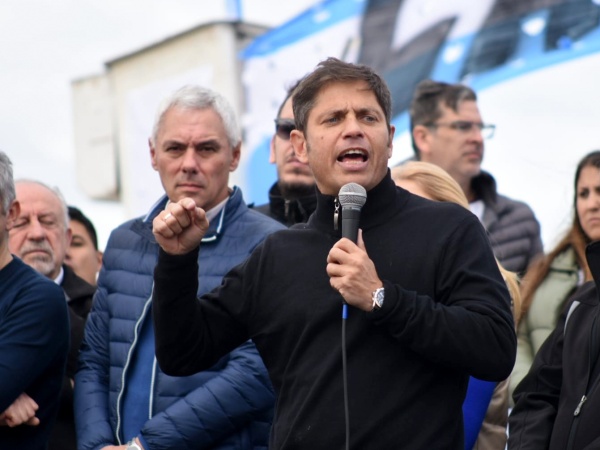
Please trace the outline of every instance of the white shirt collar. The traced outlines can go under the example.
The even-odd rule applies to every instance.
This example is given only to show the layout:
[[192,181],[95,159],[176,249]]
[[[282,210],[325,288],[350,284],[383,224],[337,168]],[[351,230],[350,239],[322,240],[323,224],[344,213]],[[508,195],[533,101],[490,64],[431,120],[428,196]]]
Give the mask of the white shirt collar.
[[210,223],[221,211],[225,206],[225,205],[229,199],[228,195],[224,200],[206,212],[206,216]]
[[60,271],[58,275],[54,280],[55,283],[60,286],[64,278],[64,269],[62,265],[60,267]]
[[485,208],[485,204],[484,204],[483,200],[476,200],[476,201],[469,203],[469,207],[472,213],[476,215],[480,221],[482,221]]

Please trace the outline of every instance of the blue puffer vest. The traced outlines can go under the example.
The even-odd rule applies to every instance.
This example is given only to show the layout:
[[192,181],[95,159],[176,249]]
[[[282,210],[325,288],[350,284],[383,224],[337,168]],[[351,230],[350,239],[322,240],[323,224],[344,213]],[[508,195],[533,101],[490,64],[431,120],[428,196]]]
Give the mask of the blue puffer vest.
[[[154,269],[159,249],[152,233],[152,220],[166,206],[167,198],[163,196],[146,216],[125,223],[112,232],[106,250],[92,309],[88,318],[75,385],[75,412],[79,449],[97,449],[109,444],[122,443],[122,398],[127,386],[127,370],[137,342],[137,337],[144,318],[150,313]],[[150,449],[176,448],[181,449],[203,448],[220,449],[262,449],[267,447],[274,397],[266,370],[253,344],[248,342],[223,358],[211,369],[188,377],[169,377],[161,371],[155,360],[153,366],[149,419],[141,432]],[[284,228],[280,223],[246,207],[240,189],[235,188],[226,205],[213,221],[202,243],[199,259],[199,295],[216,287],[231,268],[244,261],[256,246],[270,233]]]

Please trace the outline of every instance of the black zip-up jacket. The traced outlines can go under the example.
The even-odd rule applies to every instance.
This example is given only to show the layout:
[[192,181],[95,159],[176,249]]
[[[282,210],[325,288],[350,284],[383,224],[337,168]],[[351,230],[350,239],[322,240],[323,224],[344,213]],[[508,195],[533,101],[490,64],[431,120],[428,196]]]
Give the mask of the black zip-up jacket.
[[[509,419],[509,450],[543,449],[556,450],[585,450],[600,449],[600,365],[598,359],[600,348],[600,307],[596,282],[587,282],[574,293],[556,327],[540,349],[529,372],[516,389],[514,395],[515,406]],[[585,252],[595,281],[600,280],[600,241],[589,245]]]
[[[462,410],[469,374],[490,381],[505,380],[513,367],[516,350],[516,339],[508,294],[482,226],[475,216],[456,204],[429,201],[395,186],[389,175],[369,192],[359,220],[365,246],[385,287],[385,301],[381,309],[369,313],[349,306],[346,337],[350,435],[350,449],[373,450],[401,449],[456,450],[464,449]],[[157,359],[163,371],[175,375],[192,374],[251,337],[264,360],[277,395],[276,412],[270,439],[270,450],[344,449],[345,437],[342,349],[342,296],[331,287],[326,268],[329,250],[341,237],[341,229],[334,226],[337,198],[317,193],[318,206],[308,223],[273,233],[253,252],[249,259],[226,275],[220,288],[196,301],[198,277],[197,250],[177,257],[161,252],[155,271],[153,306]]]
[[252,207],[262,213],[272,218],[289,227],[298,223],[306,223],[316,207],[317,202],[316,197],[316,190],[310,194],[294,198],[287,198],[283,196],[277,182],[272,185],[269,191],[269,203]]

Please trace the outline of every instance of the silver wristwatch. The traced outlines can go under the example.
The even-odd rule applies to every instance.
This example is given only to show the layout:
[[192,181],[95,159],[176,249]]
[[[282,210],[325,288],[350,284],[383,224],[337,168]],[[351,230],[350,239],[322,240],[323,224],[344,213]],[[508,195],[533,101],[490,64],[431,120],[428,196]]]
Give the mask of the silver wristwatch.
[[143,450],[137,443],[135,439],[135,438],[131,440],[125,445],[127,445],[126,450]]
[[372,292],[372,300],[373,302],[372,307],[372,311],[378,310],[379,309],[383,306],[385,294],[384,291],[384,287],[381,287]]

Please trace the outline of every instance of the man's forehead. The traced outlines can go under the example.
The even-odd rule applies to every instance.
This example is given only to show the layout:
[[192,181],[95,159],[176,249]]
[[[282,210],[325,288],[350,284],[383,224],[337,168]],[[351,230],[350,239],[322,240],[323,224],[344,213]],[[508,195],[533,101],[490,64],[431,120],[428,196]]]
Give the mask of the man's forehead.
[[18,181],[15,186],[17,197],[22,196],[20,197],[47,198],[52,198],[57,200],[55,201],[60,201],[57,196],[55,192],[50,188],[42,184],[39,184],[35,182],[23,181]]
[[63,216],[59,212],[47,206],[43,206],[41,207],[31,207],[21,208],[20,215],[21,216],[50,217],[54,217],[58,218]]
[[334,80],[326,83],[320,87],[316,95],[316,99],[327,91],[336,90],[345,90],[364,93],[369,94],[372,94],[375,98],[375,94],[373,90],[366,81],[362,80]]
[[44,186],[33,183],[16,183],[16,195],[21,207],[20,216],[27,215],[48,216],[52,215],[62,217],[62,202],[52,190]]
[[475,113],[479,114],[478,106],[476,101],[472,100],[462,100],[457,103],[455,110],[450,106],[443,102],[440,102],[439,107],[440,112],[444,115],[455,115],[467,113]]
[[[357,94],[360,96],[360,100],[363,106],[370,106],[382,110],[375,93],[365,81],[335,81],[325,85],[320,89],[315,97],[315,104],[319,104],[319,101],[327,97],[327,102],[341,103],[339,104],[346,103],[347,104],[352,94]],[[336,94],[341,91],[345,91],[343,96],[337,95]]]

